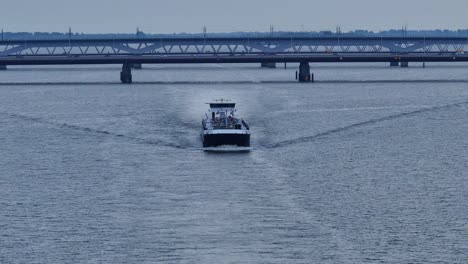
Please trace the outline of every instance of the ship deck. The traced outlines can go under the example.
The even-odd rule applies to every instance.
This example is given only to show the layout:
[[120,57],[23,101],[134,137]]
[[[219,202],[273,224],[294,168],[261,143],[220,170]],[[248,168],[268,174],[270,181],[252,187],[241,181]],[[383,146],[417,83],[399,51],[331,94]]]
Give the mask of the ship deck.
[[204,127],[206,130],[235,129],[247,130],[249,129],[245,122],[242,120],[235,118],[230,117],[228,118],[221,118],[217,117],[214,119],[204,119]]

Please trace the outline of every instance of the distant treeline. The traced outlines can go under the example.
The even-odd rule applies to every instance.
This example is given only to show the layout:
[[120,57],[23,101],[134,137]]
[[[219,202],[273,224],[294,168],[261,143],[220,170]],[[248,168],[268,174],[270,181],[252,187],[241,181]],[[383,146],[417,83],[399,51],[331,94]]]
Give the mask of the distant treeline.
[[22,39],[26,40],[37,39],[107,39],[134,38],[175,38],[206,37],[256,37],[281,36],[285,37],[316,36],[378,36],[388,37],[415,36],[438,37],[449,37],[464,36],[468,37],[468,29],[458,30],[407,30],[401,29],[399,30],[391,30],[376,32],[365,30],[358,30],[347,32],[320,31],[300,32],[279,31],[271,32],[241,32],[219,33],[184,33],[162,34],[150,34],[139,31],[135,33],[114,33],[92,34],[69,32],[2,32],[1,35],[2,40],[17,40]]

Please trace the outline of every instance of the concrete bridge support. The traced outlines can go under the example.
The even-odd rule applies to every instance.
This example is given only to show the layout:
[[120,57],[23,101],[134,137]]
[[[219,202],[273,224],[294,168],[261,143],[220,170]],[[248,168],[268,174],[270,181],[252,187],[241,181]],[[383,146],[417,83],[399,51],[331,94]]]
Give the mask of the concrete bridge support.
[[4,71],[7,70],[7,65],[2,65],[4,64],[0,65],[0,71]]
[[313,82],[314,80],[314,76],[310,71],[310,64],[307,62],[301,62],[299,68],[299,72],[297,78],[299,82]]
[[127,63],[124,63],[122,67],[122,70],[120,74],[120,78],[122,83],[127,84],[131,84],[132,82],[132,78],[131,65]]
[[276,63],[272,62],[262,62],[261,64],[261,68],[276,68]]
[[402,68],[408,68],[409,66],[409,62],[407,61],[401,61],[400,65],[401,65]]

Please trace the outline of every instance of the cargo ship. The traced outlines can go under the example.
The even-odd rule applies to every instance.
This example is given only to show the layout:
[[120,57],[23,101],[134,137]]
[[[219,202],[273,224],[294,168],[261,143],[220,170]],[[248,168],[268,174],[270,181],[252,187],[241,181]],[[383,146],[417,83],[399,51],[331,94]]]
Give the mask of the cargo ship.
[[212,103],[208,103],[210,107],[209,111],[205,115],[202,120],[202,132],[203,148],[210,148],[224,146],[250,147],[250,129],[248,124],[242,119],[235,117],[236,110],[236,104],[232,103],[227,100],[219,100]]

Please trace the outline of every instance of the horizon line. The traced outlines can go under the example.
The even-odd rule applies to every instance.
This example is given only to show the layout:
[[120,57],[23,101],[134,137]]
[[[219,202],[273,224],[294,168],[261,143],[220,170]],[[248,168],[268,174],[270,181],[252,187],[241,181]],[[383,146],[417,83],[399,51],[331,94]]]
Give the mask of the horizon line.
[[138,28],[138,26],[134,32],[96,32],[74,31],[70,27],[68,30],[60,31],[7,31],[3,28],[1,29],[1,33],[6,34],[52,34],[95,35],[99,35],[106,34],[110,35],[115,34],[135,34],[158,35],[171,35],[184,34],[188,35],[209,34],[228,34],[251,33],[263,34],[286,33],[323,33],[342,34],[365,33],[377,34],[382,33],[412,33],[410,32],[419,33],[438,33],[436,32],[445,33],[457,33],[466,31],[468,34],[468,28],[448,29],[449,28],[420,29],[394,28],[383,30],[353,29],[355,30],[341,31],[340,26],[333,30],[328,29],[318,30],[273,30],[267,31],[253,30],[221,31],[217,31],[209,32],[205,31],[195,32],[187,32],[183,31],[175,32],[146,32]]

